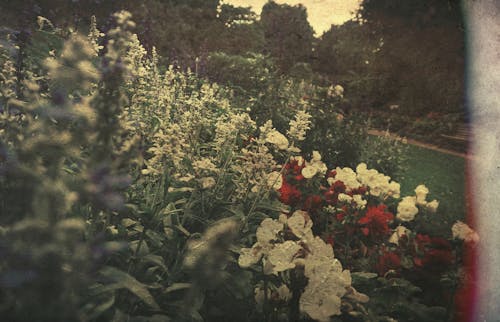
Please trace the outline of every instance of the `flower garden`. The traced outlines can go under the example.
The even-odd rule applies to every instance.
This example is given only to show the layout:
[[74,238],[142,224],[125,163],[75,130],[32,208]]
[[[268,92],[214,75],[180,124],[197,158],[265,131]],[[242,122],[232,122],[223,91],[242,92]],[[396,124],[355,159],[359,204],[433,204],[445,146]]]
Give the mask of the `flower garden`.
[[[37,35],[46,40],[43,55],[36,56],[36,48],[20,46],[19,35],[8,35],[0,48],[2,70],[0,74],[0,247],[3,260],[0,264],[0,314],[7,321],[431,321],[451,321],[463,318],[463,292],[472,282],[466,254],[472,254],[481,237],[460,218],[445,222],[440,205],[424,182],[404,190],[397,178],[403,143],[383,137],[371,145],[350,122],[334,109],[344,92],[340,85],[322,88],[287,82],[279,91],[289,100],[272,114],[259,113],[258,104],[243,105],[228,88],[197,76],[192,72],[161,65],[155,48],[147,52],[134,33],[134,23],[128,11],[114,14],[114,26],[105,33],[98,30],[94,21],[87,36],[76,33],[61,35],[43,19]],[[322,96],[328,116],[318,108]],[[24,57],[23,68],[19,69],[19,57]],[[354,158],[347,152],[358,147]]]

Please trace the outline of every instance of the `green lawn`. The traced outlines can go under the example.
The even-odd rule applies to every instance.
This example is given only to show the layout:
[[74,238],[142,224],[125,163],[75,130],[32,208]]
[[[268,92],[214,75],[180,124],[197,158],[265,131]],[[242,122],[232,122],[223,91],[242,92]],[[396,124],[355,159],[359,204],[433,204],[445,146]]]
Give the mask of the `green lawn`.
[[409,146],[408,157],[406,172],[400,176],[401,190],[401,196],[413,195],[415,187],[420,184],[425,184],[430,191],[427,200],[437,199],[441,202],[437,214],[442,220],[436,220],[436,229],[445,225],[449,227],[457,220],[464,220],[466,211],[465,194],[465,170],[466,160],[460,157],[414,146]]

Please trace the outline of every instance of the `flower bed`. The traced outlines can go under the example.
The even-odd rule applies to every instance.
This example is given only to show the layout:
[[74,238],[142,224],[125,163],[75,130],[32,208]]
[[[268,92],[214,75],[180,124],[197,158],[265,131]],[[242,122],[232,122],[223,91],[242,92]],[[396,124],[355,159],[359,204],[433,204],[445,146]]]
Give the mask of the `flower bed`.
[[154,321],[218,321],[225,320],[266,321],[435,321],[457,314],[453,304],[454,292],[466,278],[462,272],[462,247],[474,247],[479,238],[466,224],[458,222],[438,236],[426,234],[425,224],[440,220],[438,200],[427,201],[428,189],[420,184],[411,196],[400,197],[400,184],[361,162],[356,168],[336,167],[330,170],[322,160],[321,151],[302,153],[313,117],[306,105],[295,111],[286,131],[276,129],[271,120],[258,125],[243,108],[232,107],[230,90],[171,68],[161,71],[154,49],[149,56],[131,30],[134,25],[127,11],[115,14],[113,27],[104,36],[93,24],[89,37],[70,35],[59,52],[51,51],[39,66],[32,60],[17,72],[8,50],[2,50],[0,158],[1,227],[0,242],[5,258],[0,267],[2,285],[0,313],[6,320],[75,321],[109,320]]

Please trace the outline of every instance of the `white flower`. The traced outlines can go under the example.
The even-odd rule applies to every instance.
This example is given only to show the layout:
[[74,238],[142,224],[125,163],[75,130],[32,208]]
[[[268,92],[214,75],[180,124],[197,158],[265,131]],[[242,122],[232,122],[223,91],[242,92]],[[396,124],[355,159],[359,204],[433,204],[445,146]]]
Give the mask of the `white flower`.
[[356,208],[360,209],[364,209],[367,203],[367,201],[362,199],[362,196],[360,195],[353,195],[353,200],[356,204]]
[[242,248],[240,251],[240,255],[238,259],[238,263],[240,267],[245,268],[246,268],[258,263],[262,257],[264,253],[263,251],[264,249],[257,243],[251,248]]
[[266,142],[270,143],[277,146],[279,149],[284,150],[288,148],[289,144],[288,140],[283,134],[276,130],[272,130],[267,134],[266,138]]
[[403,226],[399,225],[395,230],[394,232],[389,239],[389,242],[398,245],[399,243],[399,239],[404,235],[408,235],[410,231],[410,230]]
[[273,131],[273,125],[271,120],[269,120],[265,122],[263,126],[259,127],[260,134],[263,138],[267,137],[268,134],[272,131]]
[[339,96],[343,97],[344,89],[341,85],[335,85],[334,90],[336,95]]
[[301,174],[305,177],[303,178],[309,179],[315,176],[318,171],[318,170],[316,167],[309,165],[305,167],[301,170]]
[[289,240],[280,244],[276,244],[274,248],[270,250],[267,259],[272,266],[273,266],[272,271],[275,274],[282,271],[295,268],[294,258],[302,247],[295,242]]
[[400,198],[400,184],[396,182],[392,181],[390,177],[383,174],[374,169],[367,169],[366,163],[361,163],[356,167],[357,177],[358,181],[367,186],[370,194],[377,197],[384,196],[389,196],[395,198]]
[[280,189],[283,181],[281,173],[277,171],[272,171],[274,172],[269,173],[267,177],[267,184],[269,188],[276,190]]
[[319,152],[317,151],[313,151],[312,154],[312,161],[321,161],[321,157],[322,158]]
[[479,235],[465,223],[461,221],[458,221],[451,227],[453,238],[462,240],[466,242],[470,242],[477,243],[479,240]]
[[341,192],[338,196],[338,200],[342,202],[350,203],[353,199],[354,198],[346,194],[342,193]]
[[314,258],[323,258],[326,260],[330,260],[330,261],[334,258],[334,254],[333,249],[331,245],[324,242],[320,237],[316,236],[312,239],[312,238],[307,242],[307,246],[310,253],[310,256],[314,256]]
[[178,178],[178,181],[183,182],[188,182],[195,178],[193,175],[189,174],[186,175]]
[[330,205],[329,205],[325,207],[324,206],[323,210],[330,214],[336,214],[337,212],[337,211],[336,207],[334,207]]
[[429,192],[428,188],[424,185],[420,185],[415,188],[416,197],[416,204],[418,205],[422,205],[422,206],[426,204],[426,197]]
[[331,315],[340,315],[341,297],[347,293],[347,289],[352,283],[349,270],[342,270],[342,266],[338,260],[324,257],[319,257],[313,255],[305,259],[305,267],[304,274],[308,279],[308,283],[304,291],[301,296],[299,304],[301,311],[306,313],[312,318],[319,321],[330,321]]
[[307,130],[310,129],[311,120],[310,122],[311,115],[304,111],[298,111],[296,115],[295,114],[295,119],[289,122],[290,128],[288,132],[289,137],[297,141],[301,141],[305,140]]
[[301,151],[301,149],[292,145],[290,145],[287,150],[288,152],[295,153],[300,153]]
[[416,198],[411,196],[407,196],[402,199],[398,205],[397,210],[397,218],[403,221],[412,221],[415,217],[418,212],[418,209],[415,204],[416,202]]
[[[262,222],[257,231],[257,243],[251,248],[243,248],[240,252],[240,256],[238,260],[240,267],[248,267],[257,263],[262,259],[263,273],[267,275],[274,274],[299,267],[304,268],[304,274],[307,279],[307,284],[300,298],[299,303],[300,310],[308,315],[313,319],[320,321],[329,321],[332,316],[341,314],[341,300],[344,296],[359,302],[366,302],[368,297],[355,291],[351,286],[352,280],[349,270],[343,270],[341,263],[335,258],[332,246],[326,243],[319,237],[313,235],[311,230],[313,223],[305,211],[297,210],[288,218],[284,215],[280,216],[280,220],[266,219]],[[277,238],[278,233],[282,231],[285,223],[292,233],[301,240],[297,241],[287,240],[282,243],[269,243]],[[273,292],[280,300],[289,301],[293,295],[284,283]],[[255,288],[255,298],[258,309],[262,304],[265,297],[262,288]]]
[[200,171],[204,170],[216,172],[218,170],[217,168],[209,158],[204,158],[200,160],[198,160],[193,162],[192,165],[195,171]]
[[304,158],[300,156],[293,156],[289,159],[292,161],[296,161],[298,166],[302,166],[305,162]]
[[357,176],[355,172],[350,168],[346,167],[342,168],[338,167],[335,169],[336,173],[335,178],[328,178],[327,180],[330,185],[331,185],[338,180],[343,182],[348,190],[358,189],[361,185],[361,183],[357,180]]
[[307,165],[310,166],[315,167],[317,170],[317,172],[324,174],[326,173],[328,169],[325,163],[322,162],[318,160],[314,160],[314,159]]
[[367,167],[366,163],[361,163],[356,167],[356,171],[358,174],[363,173],[366,171],[367,171]]
[[426,209],[427,209],[432,212],[434,213],[436,212],[439,205],[439,201],[435,200],[432,201],[427,203],[426,205]]
[[262,245],[267,244],[276,239],[279,232],[281,232],[284,226],[280,221],[274,220],[270,218],[265,218],[261,223],[256,232],[257,241]]
[[204,177],[199,180],[201,185],[201,188],[204,189],[209,189],[215,186],[216,184],[216,182],[214,178],[212,177]]
[[330,317],[334,315],[338,315],[342,312],[340,311],[341,303],[341,298],[324,290],[318,291],[315,287],[311,287],[311,284],[308,284],[305,289],[301,296],[300,301],[300,310],[308,314],[310,318],[321,322],[325,321],[330,321]]
[[400,196],[400,184],[394,181],[391,181],[389,184],[388,191],[388,195],[394,198],[399,198]]
[[311,228],[312,228],[313,223],[306,211],[298,210],[293,213],[293,214],[287,221],[287,225],[288,227],[294,235],[301,239],[307,236],[312,236]]
[[327,94],[330,97],[343,97],[344,89],[341,85],[334,85],[336,86],[331,85],[328,89]]
[[283,213],[281,213],[278,218],[278,221],[284,224],[286,224],[288,220],[288,218],[287,214]]

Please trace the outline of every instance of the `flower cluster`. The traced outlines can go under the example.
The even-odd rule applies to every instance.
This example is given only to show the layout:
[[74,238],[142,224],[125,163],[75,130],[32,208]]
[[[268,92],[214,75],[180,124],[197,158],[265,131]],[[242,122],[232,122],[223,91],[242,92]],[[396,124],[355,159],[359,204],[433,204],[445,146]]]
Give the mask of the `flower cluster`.
[[471,228],[465,223],[461,221],[457,221],[452,227],[451,229],[453,238],[456,239],[462,240],[465,242],[470,242],[475,243],[479,242],[479,235]]
[[[247,268],[262,262],[263,273],[267,275],[272,274],[276,275],[289,270],[300,269],[307,280],[307,284],[302,292],[299,303],[301,311],[306,313],[312,318],[319,321],[328,321],[331,316],[341,314],[341,308],[342,298],[348,294],[354,294],[356,290],[352,289],[350,272],[343,269],[339,261],[335,259],[332,247],[317,236],[314,236],[312,230],[313,222],[306,212],[298,210],[289,217],[282,214],[278,220],[267,218],[262,221],[256,232],[257,242],[250,248],[242,248],[238,261],[240,267]],[[357,301],[368,301],[367,297],[362,295],[357,297]]]
[[307,130],[309,130],[311,122],[310,119],[312,116],[308,113],[304,111],[298,111],[295,117],[295,119],[290,121],[289,124],[290,128],[288,132],[289,137],[296,141],[304,141]]
[[389,223],[394,219],[394,215],[390,212],[386,212],[387,206],[382,204],[376,207],[369,207],[366,213],[363,217],[359,219],[358,223],[362,225],[361,232],[366,236],[370,235],[375,236],[386,236],[390,232]]
[[334,86],[332,85],[328,88],[327,93],[328,97],[334,98],[332,97],[338,97],[342,98],[344,93],[344,88],[340,85],[336,85]]
[[[329,172],[316,150],[309,161],[301,157],[292,157],[284,166],[282,174],[282,183],[279,191],[279,200],[296,211],[307,211],[317,225],[312,230],[333,246],[338,257],[348,268],[373,271],[384,277],[388,272],[406,277],[418,276],[423,279],[432,279],[449,269],[455,260],[453,244],[441,237],[432,236],[420,230],[415,220],[420,212],[418,222],[436,217],[431,214],[436,212],[439,204],[438,200],[426,201],[430,190],[424,185],[417,186],[413,196],[400,197],[400,184],[374,169],[370,169],[363,163],[359,164],[355,170],[347,167],[337,167]],[[452,228],[453,237],[468,242],[476,242],[478,238],[476,233],[465,224],[458,222]]]
[[428,188],[424,185],[419,185],[415,190],[415,196],[407,196],[402,199],[397,208],[398,212],[397,216],[399,220],[406,221],[412,221],[419,212],[418,206],[423,207],[431,212],[436,212],[436,211],[440,203],[436,200],[427,203],[426,198],[429,192]]

